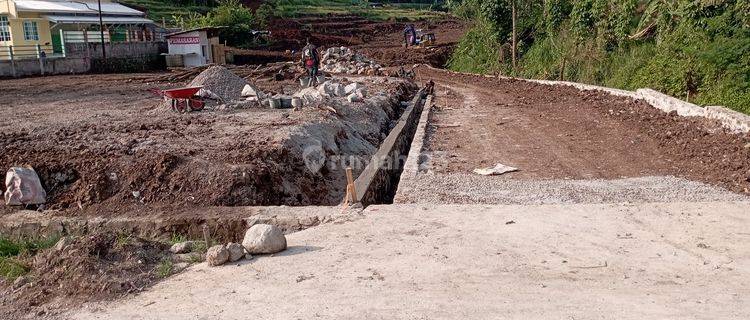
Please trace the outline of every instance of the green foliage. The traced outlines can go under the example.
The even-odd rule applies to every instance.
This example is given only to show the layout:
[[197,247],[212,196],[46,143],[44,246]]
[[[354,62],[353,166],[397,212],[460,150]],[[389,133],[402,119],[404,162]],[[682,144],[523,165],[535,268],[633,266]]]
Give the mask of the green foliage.
[[164,258],[155,268],[155,271],[157,275],[161,278],[165,278],[173,274],[174,270],[174,265],[172,261],[168,258]]
[[174,233],[171,236],[169,241],[168,244],[173,245],[177,243],[185,242],[189,240],[188,239],[185,235]]
[[[254,29],[259,29],[266,24],[258,20],[253,12],[247,8],[238,0],[220,0],[218,5],[205,15],[201,15],[197,13],[192,13],[187,16],[175,17],[175,21],[184,29],[188,29],[204,27],[222,27],[220,34],[221,38],[231,45],[238,46],[244,46],[250,44],[253,39],[250,32]],[[267,14],[267,8],[260,13]]]
[[484,73],[495,72],[501,68],[498,58],[499,54],[499,43],[496,39],[495,35],[495,31],[491,24],[484,22],[480,22],[466,33],[457,46],[454,53],[448,62],[448,69],[465,72]]
[[379,7],[374,8],[369,6],[369,1],[363,0],[276,0],[267,2],[273,4],[275,16],[280,17],[298,17],[304,15],[314,15],[337,14],[357,15],[374,20],[387,20],[404,21],[429,20],[441,17],[443,15],[435,10],[441,9],[433,3],[425,4],[424,1],[414,1],[415,3],[392,3]]
[[163,20],[169,25],[178,25],[175,20],[175,17],[181,17],[190,15],[191,13],[196,14],[206,14],[212,7],[216,5],[215,1],[185,0],[122,0],[123,3],[134,5],[141,7],[146,8],[148,18],[151,19],[160,24]]
[[[497,51],[508,37],[498,36],[499,42],[478,41],[476,33],[465,36],[475,42],[461,44],[451,59],[451,68],[461,71],[484,72],[506,71],[511,74],[532,78],[559,79],[630,89],[649,87],[680,98],[704,105],[724,105],[750,114],[750,23],[750,2],[739,0],[582,0],[575,1],[547,0],[539,11],[532,5],[521,5],[518,30],[521,59],[516,71],[489,59],[489,53]],[[475,66],[468,61],[475,55],[484,57]]]
[[61,238],[57,237],[34,238],[22,239],[12,239],[0,236],[0,257],[13,257],[21,255],[32,255],[41,250],[52,247]]
[[29,267],[17,259],[13,258],[0,257],[0,276],[11,281],[29,272]]
[[39,251],[52,247],[59,239],[59,237],[36,238],[20,239],[12,239],[0,236],[0,276],[12,281],[18,277],[27,273],[31,269],[17,257],[21,256],[33,256]]

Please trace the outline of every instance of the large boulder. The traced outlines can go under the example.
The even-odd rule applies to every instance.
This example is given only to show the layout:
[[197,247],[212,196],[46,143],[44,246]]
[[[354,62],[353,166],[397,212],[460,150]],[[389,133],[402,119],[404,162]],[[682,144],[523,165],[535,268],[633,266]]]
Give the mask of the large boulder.
[[230,253],[227,249],[225,245],[217,245],[208,249],[206,256],[206,260],[210,266],[218,266],[223,264],[227,262],[230,257]]
[[286,238],[282,231],[277,226],[262,224],[257,224],[247,230],[242,243],[243,246],[249,254],[267,254],[276,253],[285,250],[287,246]]
[[5,181],[6,189],[4,196],[6,205],[18,206],[19,205],[37,205],[46,203],[46,192],[43,187],[37,174],[33,168],[29,167],[11,167],[7,173]]
[[244,247],[240,244],[236,243],[230,243],[226,245],[226,247],[229,252],[229,261],[231,262],[235,262],[241,259],[245,256],[245,251]]

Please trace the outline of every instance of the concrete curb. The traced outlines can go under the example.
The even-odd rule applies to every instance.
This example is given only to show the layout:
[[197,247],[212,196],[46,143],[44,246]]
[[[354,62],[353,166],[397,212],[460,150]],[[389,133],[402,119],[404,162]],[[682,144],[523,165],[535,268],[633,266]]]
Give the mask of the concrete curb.
[[420,89],[415,96],[410,105],[404,112],[396,125],[383,142],[378,150],[372,157],[367,166],[354,182],[357,195],[357,201],[365,206],[376,203],[382,203],[388,201],[388,197],[395,192],[398,185],[398,179],[405,162],[402,163],[403,155],[409,151],[412,139],[417,129],[417,120],[421,115],[425,97],[424,89]]
[[582,91],[587,90],[595,90],[605,92],[610,94],[644,101],[648,103],[652,106],[667,113],[676,111],[678,115],[687,117],[694,116],[717,120],[726,128],[731,131],[738,133],[746,133],[750,132],[750,116],[721,106],[716,106],[702,107],[670,96],[649,88],[643,88],[639,89],[635,92],[625,90],[572,82],[562,81],[542,80],[518,78],[490,75],[485,75],[453,71],[435,68],[428,65],[421,64],[414,67],[423,66],[433,70],[441,71],[456,74],[472,76],[480,76],[488,78],[509,79],[524,81],[548,85],[561,85],[574,87]]
[[418,123],[405,165],[400,177],[400,180],[394,201],[394,203],[402,203],[401,198],[410,191],[416,179],[420,172],[420,166],[424,159],[423,158],[424,144],[426,140],[427,127],[432,113],[433,98],[432,94],[426,98],[423,110]]

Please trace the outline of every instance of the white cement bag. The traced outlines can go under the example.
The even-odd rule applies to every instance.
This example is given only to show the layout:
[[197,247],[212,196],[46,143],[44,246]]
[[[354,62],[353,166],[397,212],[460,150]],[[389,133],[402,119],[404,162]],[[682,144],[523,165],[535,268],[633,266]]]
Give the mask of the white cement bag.
[[15,205],[42,204],[46,203],[46,193],[42,186],[38,176],[33,168],[13,167],[7,172],[5,181],[6,185],[6,191],[4,195],[6,205]]

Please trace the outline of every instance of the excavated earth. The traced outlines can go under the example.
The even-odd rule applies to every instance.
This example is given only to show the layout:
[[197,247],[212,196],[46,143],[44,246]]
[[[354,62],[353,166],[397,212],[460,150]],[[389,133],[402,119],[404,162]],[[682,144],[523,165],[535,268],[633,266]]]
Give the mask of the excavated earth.
[[398,22],[383,22],[371,21],[359,16],[341,15],[342,16],[307,17],[274,21],[269,26],[271,33],[270,44],[246,50],[236,50],[235,57],[237,62],[243,64],[249,61],[288,61],[294,58],[288,50],[301,50],[307,39],[316,45],[324,47],[345,46],[353,48],[386,66],[414,65],[420,63],[426,63],[436,67],[444,66],[457,43],[467,28],[466,22],[448,18],[437,21],[426,21],[414,22],[416,28],[435,33],[437,43],[427,48],[411,48],[406,50],[401,47],[403,40],[403,33],[406,23]]
[[105,76],[62,76],[2,81],[10,96],[0,106],[3,113],[15,115],[0,125],[0,167],[30,165],[36,169],[48,194],[48,209],[63,209],[62,213],[80,215],[82,210],[101,214],[138,214],[145,203],[154,208],[163,205],[179,207],[265,205],[331,205],[341,202],[345,185],[343,169],[328,170],[325,166],[319,173],[307,169],[303,157],[306,147],[321,142],[327,155],[349,155],[369,159],[390,130],[390,126],[400,113],[400,101],[409,100],[416,87],[408,81],[386,78],[370,87],[371,93],[384,92],[387,98],[361,103],[331,102],[337,113],[314,107],[304,108],[298,111],[252,108],[229,111],[208,111],[180,114],[166,110],[161,99],[147,92],[149,85],[128,81],[129,75]]

